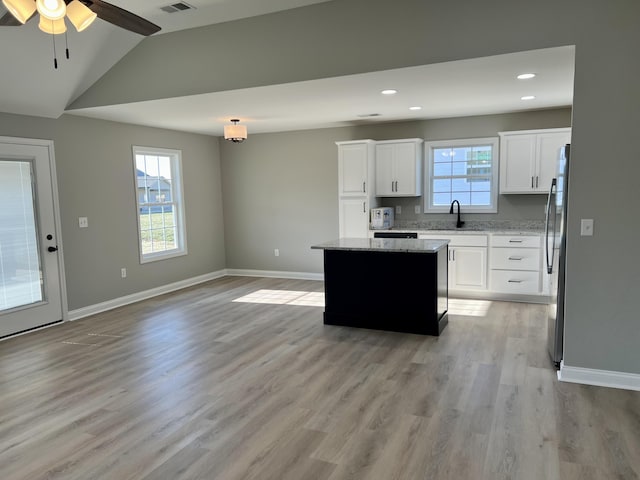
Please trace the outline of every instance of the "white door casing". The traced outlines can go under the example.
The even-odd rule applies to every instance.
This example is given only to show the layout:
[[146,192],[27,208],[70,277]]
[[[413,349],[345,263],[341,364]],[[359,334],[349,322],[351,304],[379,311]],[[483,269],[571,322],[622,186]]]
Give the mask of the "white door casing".
[[[42,288],[42,298],[38,297],[32,302],[0,310],[0,338],[65,320],[67,311],[60,222],[53,142],[48,140],[0,137],[0,160],[7,166],[14,162],[32,176],[31,182],[34,194],[33,206],[35,221],[35,232],[40,269],[39,275]],[[10,255],[9,251],[5,248],[5,255]],[[32,208],[31,205],[25,205],[25,209]]]

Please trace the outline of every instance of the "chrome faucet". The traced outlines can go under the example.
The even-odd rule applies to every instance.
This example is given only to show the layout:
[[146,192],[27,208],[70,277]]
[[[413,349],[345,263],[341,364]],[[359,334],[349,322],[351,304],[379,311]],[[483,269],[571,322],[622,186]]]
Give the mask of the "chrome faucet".
[[454,204],[457,203],[457,219],[456,228],[461,228],[464,224],[466,222],[461,221],[460,216],[460,204],[458,200],[454,200],[451,204],[451,205],[449,213],[452,214],[454,213]]

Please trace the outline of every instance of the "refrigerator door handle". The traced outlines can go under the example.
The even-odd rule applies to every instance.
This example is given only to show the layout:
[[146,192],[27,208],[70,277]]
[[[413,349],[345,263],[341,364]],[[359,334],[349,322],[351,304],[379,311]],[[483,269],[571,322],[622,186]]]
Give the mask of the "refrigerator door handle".
[[[550,259],[549,244],[549,227],[550,215],[551,203],[554,189],[556,188],[556,178],[553,178],[551,184],[548,196],[546,209],[545,222],[545,249],[546,261],[547,273],[551,274],[553,270],[553,252],[551,252],[551,257]],[[555,227],[553,232],[554,238],[554,248],[555,246]]]

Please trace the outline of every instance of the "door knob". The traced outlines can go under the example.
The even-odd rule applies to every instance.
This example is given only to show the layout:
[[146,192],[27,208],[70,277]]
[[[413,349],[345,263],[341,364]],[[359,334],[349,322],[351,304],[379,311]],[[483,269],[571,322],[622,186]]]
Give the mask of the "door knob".
[[57,245],[56,247],[52,246],[50,246],[47,248],[48,252],[56,252],[58,249]]

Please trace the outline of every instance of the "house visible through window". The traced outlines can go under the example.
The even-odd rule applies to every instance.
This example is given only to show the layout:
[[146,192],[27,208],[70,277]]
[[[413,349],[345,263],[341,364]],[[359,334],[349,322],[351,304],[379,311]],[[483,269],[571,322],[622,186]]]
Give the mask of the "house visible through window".
[[430,142],[425,143],[426,155],[428,159],[427,178],[427,194],[425,198],[425,211],[436,212],[448,212],[452,201],[457,200],[468,211],[476,213],[497,213],[498,165],[498,138],[492,137],[488,138]]
[[181,152],[177,150],[171,150],[133,146],[135,179],[137,192],[137,210],[139,233],[139,246],[141,263],[186,254],[186,245],[183,208],[181,173]]

